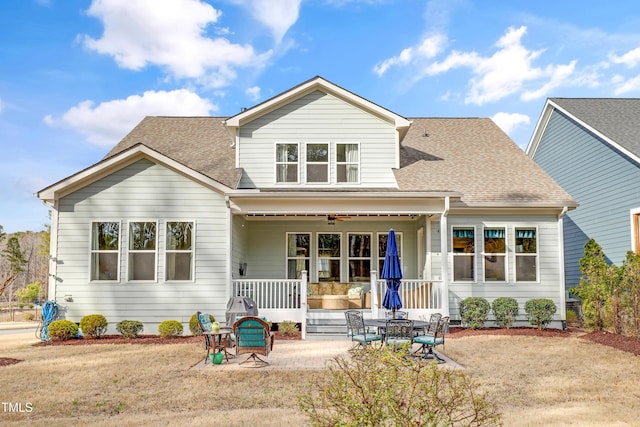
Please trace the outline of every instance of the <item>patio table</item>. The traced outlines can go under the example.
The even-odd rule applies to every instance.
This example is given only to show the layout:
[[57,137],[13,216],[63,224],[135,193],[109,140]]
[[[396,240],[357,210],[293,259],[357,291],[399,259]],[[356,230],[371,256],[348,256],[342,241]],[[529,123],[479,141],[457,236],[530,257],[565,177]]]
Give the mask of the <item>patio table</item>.
[[[364,325],[370,327],[374,327],[378,329],[378,333],[382,336],[384,341],[385,332],[384,332],[386,325],[387,319],[364,319]],[[423,330],[428,326],[429,322],[420,320],[413,320],[413,327],[414,331],[418,331]]]
[[231,353],[226,349],[230,346],[228,344],[231,340],[232,327],[223,326],[216,331],[205,331],[204,334],[207,335],[211,335],[212,337],[213,354],[219,353],[223,353],[227,362],[230,354],[232,358],[236,356]]

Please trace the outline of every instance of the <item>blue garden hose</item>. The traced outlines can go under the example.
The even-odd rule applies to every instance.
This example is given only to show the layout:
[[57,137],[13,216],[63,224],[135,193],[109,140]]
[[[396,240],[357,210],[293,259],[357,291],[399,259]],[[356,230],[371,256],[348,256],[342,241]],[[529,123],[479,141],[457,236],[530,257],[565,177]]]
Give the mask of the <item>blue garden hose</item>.
[[57,307],[55,301],[48,301],[43,304],[42,309],[42,329],[40,337],[41,341],[45,342],[49,341],[48,329],[49,324],[55,320],[57,313]]

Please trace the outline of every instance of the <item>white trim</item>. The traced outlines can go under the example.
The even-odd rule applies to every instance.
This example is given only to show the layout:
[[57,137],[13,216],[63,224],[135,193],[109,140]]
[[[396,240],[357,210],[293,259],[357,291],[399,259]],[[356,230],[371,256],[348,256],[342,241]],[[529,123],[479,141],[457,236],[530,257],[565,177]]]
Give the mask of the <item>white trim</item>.
[[48,289],[47,296],[49,301],[56,301],[57,279],[57,275],[58,261],[57,257],[58,251],[58,228],[59,220],[58,201],[55,201],[51,209],[50,241],[49,256],[49,266]]
[[[340,186],[359,185],[361,182],[361,172],[362,168],[361,155],[361,146],[360,142],[356,141],[351,142],[349,141],[336,141],[332,144],[334,144],[335,159],[333,163],[335,182],[336,185]],[[358,158],[357,162],[348,162],[350,161],[339,162],[337,158],[338,156],[338,145],[356,145],[357,147]],[[352,165],[357,163],[357,180],[353,182],[346,181],[342,182],[338,180],[338,165]]]
[[[513,225],[513,242],[514,264],[514,274],[513,279],[514,283],[540,283],[541,276],[540,267],[540,237],[539,228],[537,224],[535,225]],[[516,233],[518,229],[535,229],[536,237],[536,254],[525,253],[518,255],[517,250],[517,243],[516,245],[517,234]],[[536,258],[535,269],[536,267],[536,279],[532,281],[531,280],[525,281],[521,281],[517,280],[517,257],[532,257],[535,256]]]
[[[163,282],[168,284],[183,283],[192,283],[196,282],[196,249],[197,245],[196,241],[197,237],[197,221],[194,219],[190,220],[180,219],[167,219],[163,222],[164,238],[164,242],[163,251],[164,255],[163,270]],[[167,250],[167,227],[168,223],[174,223],[172,222],[181,223],[193,223],[192,236],[192,247],[191,251],[180,250],[182,251],[174,250]],[[191,262],[191,279],[187,280],[169,280],[167,277],[167,255],[170,253],[188,253],[189,251],[192,255]]]
[[[330,141],[307,141],[303,143],[304,147],[304,184],[308,186],[315,186],[328,185],[332,183],[331,174],[332,170],[331,166],[332,154],[331,145],[332,145]],[[326,163],[327,177],[327,181],[316,181],[310,182],[308,173],[309,165],[325,165],[325,162],[310,162],[308,159],[308,147],[311,145],[327,145],[327,159]]]
[[[458,283],[462,284],[477,283],[478,271],[477,265],[478,261],[478,256],[477,231],[476,226],[472,225],[463,225],[459,224],[453,225],[453,223],[450,227],[451,233],[451,238],[449,239],[451,251],[452,260],[451,267],[451,279],[452,283]],[[456,254],[453,249],[454,248],[453,241],[453,229],[472,229],[474,234],[473,240],[474,242],[474,250],[473,254],[466,253],[462,253]],[[465,257],[473,257],[473,276],[474,276],[472,280],[455,280],[455,257]]]
[[[297,185],[301,183],[301,149],[300,151],[301,143],[299,142],[287,142],[275,141],[274,144],[274,184],[280,186],[292,185],[293,184]],[[297,154],[297,160],[296,164],[297,168],[297,174],[296,181],[292,182],[287,181],[281,182],[278,181],[278,165],[290,165],[294,162],[278,162],[277,158],[278,150],[278,145],[296,145],[298,153]]]
[[154,150],[141,144],[139,144],[131,148],[93,165],[86,169],[62,180],[38,192],[36,196],[42,200],[56,200],[80,189],[140,160],[145,159],[164,166],[205,186],[221,193],[226,193],[232,189],[165,156]]
[[[157,283],[158,279],[158,271],[159,267],[158,263],[159,259],[159,219],[145,219],[141,220],[133,219],[131,220],[127,220],[126,225],[126,245],[123,246],[125,253],[124,262],[125,266],[126,278],[125,282],[138,284],[139,283]],[[132,223],[142,223],[145,222],[155,223],[155,250],[137,250],[132,253],[154,253],[154,275],[153,279],[141,279],[135,280],[130,278],[131,273],[130,256],[132,252],[130,247],[131,243],[131,230],[130,228]]]
[[[488,284],[500,283],[500,284],[509,282],[508,254],[508,230],[507,226],[503,225],[495,225],[495,226],[483,224],[481,228],[481,239],[482,243],[480,255],[481,256],[482,272],[483,283]],[[486,275],[486,271],[485,258],[488,254],[485,251],[485,229],[504,229],[504,240],[505,252],[501,254],[499,253],[491,253],[488,255],[502,256],[504,257],[504,280],[487,280]]]
[[[93,219],[89,221],[89,237],[88,241],[89,245],[88,252],[89,257],[88,264],[88,281],[93,284],[98,283],[117,284],[122,283],[122,268],[121,261],[123,238],[123,232],[122,228],[123,222],[121,219],[101,219]],[[115,250],[93,250],[93,225],[96,223],[118,223],[118,248]],[[93,257],[94,253],[117,253],[117,278],[113,280],[92,279],[93,271]]]

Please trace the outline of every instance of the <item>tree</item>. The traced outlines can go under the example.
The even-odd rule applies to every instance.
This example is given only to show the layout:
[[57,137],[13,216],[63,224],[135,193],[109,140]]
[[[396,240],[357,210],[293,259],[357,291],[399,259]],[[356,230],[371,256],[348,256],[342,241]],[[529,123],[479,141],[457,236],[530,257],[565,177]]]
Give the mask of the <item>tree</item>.
[[[27,263],[23,253],[20,248],[20,244],[17,236],[13,235],[7,240],[7,244],[0,256],[8,263],[7,270],[3,272],[2,280],[0,283],[0,296],[2,296],[7,288],[14,282],[17,277],[24,269]],[[2,242],[6,237],[2,227],[0,224],[0,242]]]
[[582,307],[584,316],[585,326],[594,330],[603,330],[605,323],[605,305],[612,293],[611,279],[619,276],[614,272],[615,266],[609,266],[605,260],[604,253],[601,247],[594,239],[590,239],[585,245],[584,250],[584,255],[580,262],[580,270],[582,274],[579,285],[569,291],[582,300]]
[[29,303],[37,300],[41,293],[41,285],[39,281],[28,284],[26,287],[18,291],[17,295],[20,301],[24,303]]

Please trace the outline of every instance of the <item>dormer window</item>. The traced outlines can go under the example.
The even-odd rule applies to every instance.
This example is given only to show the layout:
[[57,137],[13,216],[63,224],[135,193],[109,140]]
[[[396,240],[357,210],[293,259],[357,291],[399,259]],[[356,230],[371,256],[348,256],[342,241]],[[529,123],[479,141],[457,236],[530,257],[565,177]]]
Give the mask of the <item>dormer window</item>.
[[329,143],[308,143],[306,146],[306,183],[329,183]]
[[276,146],[276,183],[299,183],[298,171],[299,149],[297,143],[278,143]]

